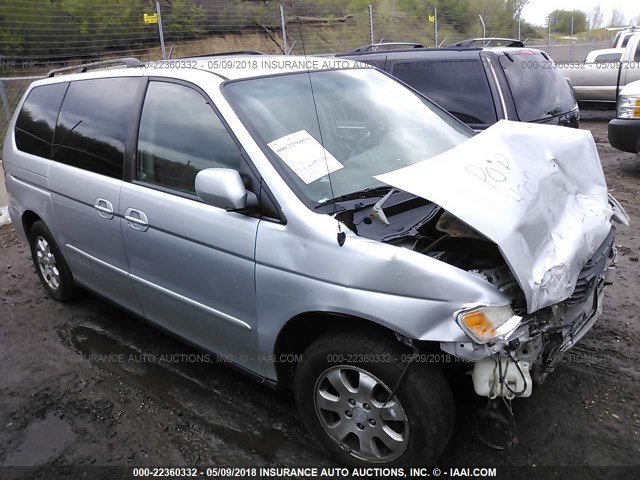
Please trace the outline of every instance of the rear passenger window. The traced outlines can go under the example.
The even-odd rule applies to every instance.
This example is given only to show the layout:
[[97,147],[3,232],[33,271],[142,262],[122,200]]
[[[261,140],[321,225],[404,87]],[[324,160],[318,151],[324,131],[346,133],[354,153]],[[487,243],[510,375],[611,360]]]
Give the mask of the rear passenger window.
[[420,92],[445,109],[462,121],[472,126],[492,124],[497,121],[495,109],[490,89],[483,66],[480,60],[454,60],[452,61],[422,61],[400,62],[394,65],[393,75]]
[[151,82],[148,88],[141,119],[138,144],[137,180],[189,193],[195,194],[195,177],[200,170],[218,167],[239,170],[241,159],[240,150],[207,100],[200,93],[186,86],[165,82]]
[[621,59],[621,54],[619,53],[614,53],[610,54],[606,54],[598,55],[595,60],[595,63],[612,63],[617,62]]
[[143,80],[139,78],[104,78],[71,82],[62,106],[56,129],[53,150],[53,160],[100,174],[119,179],[123,177],[124,156],[127,133],[137,109],[138,87]]
[[49,159],[51,158],[51,150],[56,121],[68,84],[68,82],[35,87],[28,95],[17,118],[15,130],[15,139],[17,147],[21,151]]

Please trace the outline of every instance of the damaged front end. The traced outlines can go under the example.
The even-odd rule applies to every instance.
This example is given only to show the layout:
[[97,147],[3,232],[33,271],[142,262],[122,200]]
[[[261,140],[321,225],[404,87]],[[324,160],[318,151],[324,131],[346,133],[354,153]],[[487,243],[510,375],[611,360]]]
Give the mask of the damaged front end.
[[[585,265],[579,275],[576,288],[571,296],[563,301],[529,314],[515,308],[522,315],[516,327],[486,343],[472,342],[441,342],[442,350],[470,362],[474,362],[473,380],[476,393],[493,398],[497,396],[530,396],[533,382],[540,384],[562,359],[564,353],[576,344],[591,328],[602,313],[604,288],[614,280],[615,274],[616,252],[614,244],[614,229],[612,228],[607,238]],[[495,276],[495,270],[475,272],[500,289],[510,284],[510,272],[501,271],[501,276]],[[522,300],[514,297],[515,306]]]
[[[485,132],[434,158],[376,177],[380,181],[429,202],[417,210],[429,212],[414,224],[401,217],[408,214],[397,204],[384,210],[389,222],[379,240],[414,250],[477,275],[511,299],[508,305],[469,305],[454,313],[454,320],[470,341],[440,342],[441,350],[474,364],[473,378],[476,394],[490,397],[503,396],[510,398],[531,395],[533,381],[542,382],[571,347],[591,328],[601,313],[604,287],[612,281],[615,272],[614,221],[628,225],[628,217],[616,200],[609,195],[595,145],[589,132],[510,122],[500,122]],[[366,226],[367,222],[352,213],[340,219],[353,228]]]
[[336,217],[361,236],[379,240],[396,246],[410,249],[474,274],[493,286],[512,301],[507,305],[471,305],[456,312],[453,319],[466,334],[469,340],[460,342],[439,342],[442,350],[462,360],[474,364],[473,378],[476,394],[489,397],[504,396],[508,398],[531,395],[533,383],[542,383],[568,350],[590,329],[600,315],[604,288],[613,281],[615,274],[616,251],[614,246],[615,228],[611,228],[606,238],[580,270],[573,293],[565,300],[529,313],[523,291],[496,244],[437,205],[427,201],[401,196],[384,210],[390,224],[385,226],[370,220],[370,208],[364,207],[340,212]]

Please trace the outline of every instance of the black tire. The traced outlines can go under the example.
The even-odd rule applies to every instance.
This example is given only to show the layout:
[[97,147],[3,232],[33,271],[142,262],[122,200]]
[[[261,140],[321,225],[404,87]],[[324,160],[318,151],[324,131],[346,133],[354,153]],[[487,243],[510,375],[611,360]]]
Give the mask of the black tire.
[[[418,362],[411,363],[395,394],[400,409],[393,407],[399,418],[405,417],[407,421],[392,421],[388,424],[382,416],[389,418],[389,411],[384,415],[380,412],[394,402],[383,404],[382,399],[387,398],[401,376],[407,364],[407,359],[412,353],[393,338],[355,333],[334,333],[323,336],[313,343],[304,354],[295,376],[295,393],[300,417],[312,435],[342,466],[396,466],[433,465],[442,453],[452,434],[454,423],[454,401],[450,388],[441,370],[436,366]],[[332,393],[333,383],[328,379],[321,380],[328,371],[335,382],[335,371],[340,371],[340,377],[362,378],[363,384],[371,384],[372,378],[382,383],[374,388],[374,405],[364,405],[354,398],[353,408],[339,415],[330,410],[316,410],[316,398],[323,401],[318,392],[322,391],[325,398]],[[401,443],[395,444],[393,450],[386,447],[382,427],[385,423],[400,433]],[[340,443],[328,433],[328,427],[338,426],[338,422],[346,422],[344,428],[356,430],[355,434],[349,433]],[[376,444],[373,451],[362,453],[362,442]],[[342,396],[334,389],[338,396],[337,402],[343,402]],[[348,393],[347,397],[360,394]],[[369,427],[375,429],[365,433]],[[332,409],[338,403],[331,403]]]
[[[29,233],[29,240],[32,259],[37,273],[43,286],[49,295],[56,300],[62,302],[67,302],[73,299],[76,294],[76,289],[71,271],[51,233],[42,221],[36,221],[32,226]],[[55,261],[54,267],[58,273],[57,276],[57,282],[53,282],[50,274],[46,273],[46,268],[41,266],[38,254],[38,245],[40,240],[44,240],[48,246],[49,250]]]

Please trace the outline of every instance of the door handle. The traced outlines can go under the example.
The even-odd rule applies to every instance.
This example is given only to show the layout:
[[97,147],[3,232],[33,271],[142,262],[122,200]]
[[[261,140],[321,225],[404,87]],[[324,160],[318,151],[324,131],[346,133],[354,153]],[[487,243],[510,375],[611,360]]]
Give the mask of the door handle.
[[99,213],[100,217],[110,220],[114,218],[114,211],[112,203],[102,198],[97,198],[95,202],[94,207]]
[[135,230],[142,231],[146,231],[148,228],[148,220],[146,214],[143,212],[132,208],[128,208],[125,213],[124,219],[128,222],[129,226]]

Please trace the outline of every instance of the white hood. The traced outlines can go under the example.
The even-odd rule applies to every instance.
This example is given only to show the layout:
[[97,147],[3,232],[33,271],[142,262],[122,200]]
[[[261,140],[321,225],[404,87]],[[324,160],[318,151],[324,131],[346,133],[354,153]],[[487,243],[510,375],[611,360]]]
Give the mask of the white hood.
[[579,272],[607,236],[611,228],[610,220],[613,213],[608,200],[607,187],[594,140],[590,132],[570,128],[505,121],[501,121],[449,151],[428,160],[375,177],[380,181],[436,203],[497,244],[525,294],[529,313],[564,300],[573,293]]

